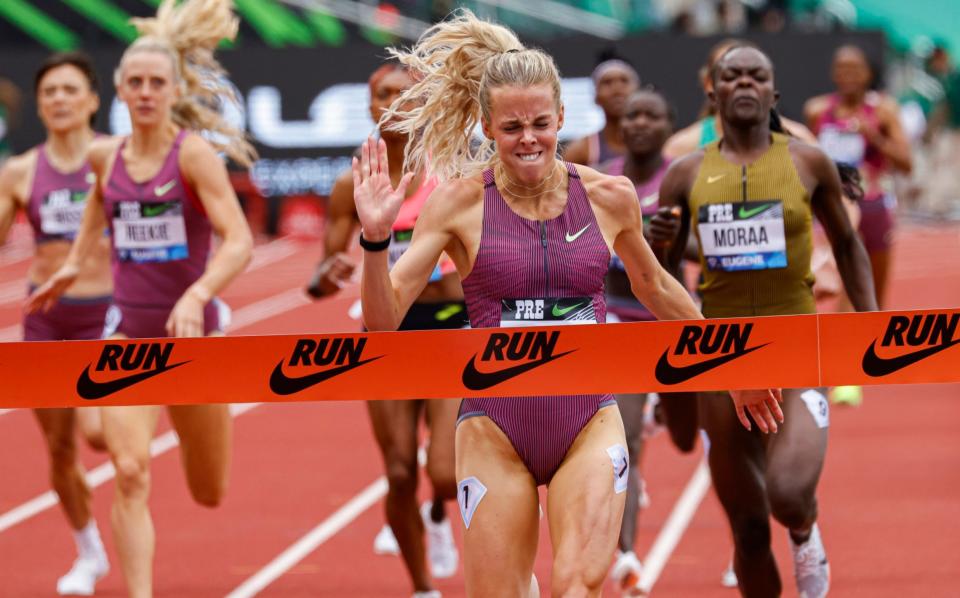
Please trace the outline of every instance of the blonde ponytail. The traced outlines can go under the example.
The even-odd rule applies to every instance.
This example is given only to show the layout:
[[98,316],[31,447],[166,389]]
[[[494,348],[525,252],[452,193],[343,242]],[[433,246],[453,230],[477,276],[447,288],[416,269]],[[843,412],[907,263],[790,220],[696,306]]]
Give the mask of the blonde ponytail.
[[492,139],[485,139],[478,147],[471,139],[477,123],[490,117],[490,90],[507,84],[523,87],[541,84],[551,84],[558,107],[560,100],[560,79],[552,58],[540,50],[525,49],[514,33],[507,28],[477,18],[470,10],[462,9],[451,18],[428,29],[411,49],[405,50],[390,48],[390,53],[419,76],[416,83],[394,102],[381,118],[380,125],[409,136],[405,152],[405,168],[419,173],[429,166],[430,172],[442,180],[475,175],[492,163],[495,152]]
[[173,120],[181,127],[195,131],[212,133],[208,139],[217,149],[224,152],[233,160],[247,168],[256,158],[256,153],[243,131],[227,123],[217,109],[222,97],[236,102],[235,92],[227,80],[227,73],[213,55],[220,40],[234,40],[240,23],[232,9],[232,0],[186,0],[178,4],[176,0],[163,0],[154,18],[135,18],[130,21],[141,35],[125,52],[115,73],[115,80],[119,85],[124,59],[135,52],[159,52],[169,56],[173,65],[176,81],[183,86],[181,98],[173,107]]

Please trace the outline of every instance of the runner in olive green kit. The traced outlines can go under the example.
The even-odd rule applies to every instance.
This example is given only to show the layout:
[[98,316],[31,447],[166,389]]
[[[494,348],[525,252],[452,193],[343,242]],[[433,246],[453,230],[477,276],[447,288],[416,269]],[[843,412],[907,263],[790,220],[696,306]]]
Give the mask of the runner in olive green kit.
[[[712,96],[723,128],[723,138],[673,164],[661,188],[656,242],[671,245],[669,265],[676,270],[689,229],[695,230],[701,249],[703,313],[710,318],[815,313],[810,265],[813,214],[823,223],[850,299],[859,310],[876,310],[869,259],[841,204],[841,185],[835,165],[819,149],[770,130],[770,112],[778,95],[774,88],[772,63],[761,51],[750,47],[734,47],[722,55],[712,73]],[[806,598],[825,597],[829,588],[829,567],[818,529],[816,491],[826,449],[828,414],[826,400],[818,389],[784,390],[785,425],[777,435],[765,436],[740,428],[735,414],[713,393],[704,393],[699,400],[700,421],[711,441],[709,460],[715,488],[732,527],[735,549],[735,567],[742,595],[750,597],[780,596],[782,586],[770,546],[770,514],[789,529],[799,594]],[[678,228],[678,239],[662,234],[672,226]],[[679,219],[673,208],[681,207]]]

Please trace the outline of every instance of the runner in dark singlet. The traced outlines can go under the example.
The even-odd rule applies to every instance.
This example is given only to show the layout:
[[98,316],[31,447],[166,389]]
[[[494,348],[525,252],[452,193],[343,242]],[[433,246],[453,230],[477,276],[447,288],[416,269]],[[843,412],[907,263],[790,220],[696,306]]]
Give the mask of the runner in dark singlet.
[[[406,153],[410,170],[394,188],[385,143],[369,139],[353,168],[355,202],[362,226],[361,243],[365,250],[361,288],[365,324],[372,330],[396,330],[445,251],[453,259],[461,278],[473,328],[580,324],[605,321],[603,283],[613,248],[623,261],[640,299],[659,319],[696,318],[700,315],[682,287],[659,267],[645,242],[635,188],[629,181],[556,160],[557,136],[563,121],[559,75],[551,58],[539,50],[525,49],[511,31],[462,11],[427,31],[412,49],[395,54],[423,77],[395,103],[388,114],[397,130],[412,136]],[[553,396],[464,399],[456,432],[458,499],[465,525],[465,576],[468,596],[540,596],[532,573],[539,533],[538,485],[548,485],[546,509],[553,547],[553,595],[598,595],[616,548],[629,464],[620,417],[610,395]],[[391,231],[411,179],[428,160],[441,182],[420,213],[411,245],[392,270],[387,268]],[[733,394],[739,410],[752,409],[773,430],[779,415],[777,393],[767,390]],[[471,144],[470,132],[480,123],[486,139],[477,148]],[[489,382],[468,365],[464,375],[484,384]]]
[[[91,60],[84,54],[71,52],[55,54],[46,59],[36,74],[35,87],[39,115],[47,132],[47,141],[6,163],[0,173],[0,242],[6,238],[18,210],[25,211],[34,236],[35,252],[27,277],[30,291],[43,284],[64,264],[78,229],[94,175],[86,158],[88,149],[95,136],[92,126],[99,104],[97,77]],[[79,409],[36,409],[34,413],[42,429],[50,458],[50,479],[74,533],[78,555],[71,570],[57,582],[58,594],[93,594],[95,582],[108,572],[107,556],[91,511],[91,496],[77,452],[75,433],[78,426],[90,445],[101,451],[105,448],[98,407]],[[48,312],[24,315],[24,341],[87,340],[100,338],[112,288],[109,253],[109,239],[101,234],[90,256],[82,265],[75,284]]]
[[[673,131],[674,111],[661,93],[651,90],[641,90],[628,97],[620,124],[627,150],[626,155],[609,162],[604,171],[611,176],[625,176],[634,183],[645,228],[659,206],[659,186],[671,162],[662,156],[662,147]],[[616,395],[616,399],[623,422],[630,463],[624,515],[619,537],[617,557],[610,575],[627,595],[634,593],[641,573],[641,564],[634,551],[638,516],[641,500],[643,479],[639,471],[644,442],[645,414],[654,407],[648,403],[648,393]],[[613,255],[605,284],[608,322],[630,322],[655,320],[653,314],[635,298],[621,259]],[[649,398],[654,403],[657,399],[655,395]]]
[[622,157],[626,151],[620,128],[620,122],[627,98],[638,88],[640,80],[636,70],[625,61],[617,58],[602,60],[595,68],[591,76],[595,87],[595,102],[604,112],[605,124],[601,130],[586,137],[571,142],[564,150],[564,160],[597,168],[618,157]]
[[[458,553],[443,503],[456,498],[454,459],[454,433],[459,401],[446,399],[387,401],[370,400],[367,404],[374,433],[383,456],[389,487],[385,503],[388,526],[382,529],[375,542],[375,552],[390,552],[390,542],[398,544],[417,598],[428,598],[435,595],[424,557],[429,556],[430,572],[434,578],[446,578],[455,574],[458,564]],[[353,172],[347,171],[338,178],[330,196],[324,244],[324,258],[307,288],[312,296],[321,297],[334,294],[352,274],[355,265],[346,253],[358,223],[354,199]],[[399,330],[464,328],[468,323],[460,281],[451,261],[444,256],[437,264],[427,284],[400,325]],[[388,264],[391,269],[409,245],[416,221],[427,198],[437,184],[436,179],[427,179],[421,172],[414,178],[393,228]],[[371,98],[370,111],[375,121],[415,80],[400,63],[389,63],[374,71],[369,80]],[[422,414],[430,431],[426,469],[433,486],[434,499],[419,508],[417,503],[418,467],[418,431]],[[379,132],[386,145],[391,165],[391,179],[395,184],[402,177],[403,153],[407,138],[380,125]],[[424,528],[430,542],[424,542]]]
[[[841,184],[835,164],[818,148],[771,131],[770,116],[776,97],[772,64],[767,56],[754,47],[734,47],[720,58],[712,74],[714,100],[724,133],[723,139],[674,163],[661,185],[661,207],[651,228],[658,235],[675,223],[680,237],[656,236],[657,245],[671,244],[670,267],[676,269],[689,230],[695,231],[701,247],[703,313],[709,317],[765,316],[815,312],[810,265],[813,215],[823,223],[850,299],[859,310],[877,309],[867,255],[848,220],[841,199]],[[820,389],[784,390],[786,422],[777,436],[761,436],[737,426],[737,417],[718,395],[704,392],[699,403],[700,422],[710,439],[709,461],[714,484],[731,526],[735,548],[735,567],[741,593],[749,597],[778,597],[783,589],[770,546],[770,515],[789,529],[798,590],[803,597],[822,598],[829,589],[829,567],[817,524],[816,490],[825,454],[829,414],[827,402]],[[743,243],[723,244],[733,230],[751,231]],[[675,207],[681,207],[679,222]]]
[[[129,108],[132,126],[131,136],[94,142],[89,159],[96,178],[77,236],[63,267],[31,296],[30,309],[50,306],[76,279],[79,265],[101,239],[105,226],[111,229],[114,271],[114,296],[104,333],[110,338],[193,337],[222,333],[213,300],[249,262],[253,241],[218,148],[242,165],[250,164],[253,148],[209,106],[223,92],[226,74],[213,57],[213,49],[223,38],[233,38],[239,25],[228,0],[187,0],[179,4],[164,3],[156,18],[135,20],[141,35],[124,53],[114,76],[118,96]],[[161,412],[159,406],[103,407],[103,431],[116,473],[116,494],[111,514],[116,548],[129,595],[136,598],[153,595],[154,529],[147,501],[150,493],[150,444]],[[231,457],[232,429],[227,404],[168,406],[168,413],[179,438],[183,466],[193,500],[208,507],[218,506],[226,491]],[[208,131],[217,141],[216,148],[194,131]],[[211,232],[223,239],[215,251],[211,250]]]

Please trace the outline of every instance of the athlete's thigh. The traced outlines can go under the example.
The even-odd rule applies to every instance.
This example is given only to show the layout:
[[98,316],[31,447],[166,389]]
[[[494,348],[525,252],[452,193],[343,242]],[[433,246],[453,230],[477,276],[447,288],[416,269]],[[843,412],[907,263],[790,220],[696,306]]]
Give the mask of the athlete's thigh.
[[628,448],[635,447],[639,447],[642,440],[644,413],[645,406],[648,399],[647,393],[639,393],[635,394],[619,394],[615,396],[617,404],[621,417],[623,425],[625,438],[628,444]]
[[822,470],[827,446],[829,415],[829,404],[822,389],[784,389],[784,421],[779,432],[768,439],[766,454],[768,480],[776,479],[778,484],[790,486],[781,490],[812,494]]
[[34,414],[41,428],[48,446],[52,451],[65,447],[72,447],[74,443],[73,435],[75,427],[75,410],[71,408],[50,408],[48,409],[33,409]]
[[423,407],[423,400],[381,400],[366,402],[373,432],[386,466],[401,463],[408,467],[416,467],[416,456],[418,448],[418,429],[419,415]]
[[548,487],[548,519],[556,563],[561,563],[563,567],[576,567],[580,576],[589,583],[602,580],[608,568],[618,540],[626,496],[629,463],[625,445],[624,431],[619,411],[614,405],[599,410],[578,435]]
[[457,417],[461,400],[457,399],[434,399],[425,401],[426,419],[430,435],[428,454],[428,472],[432,478],[441,477],[455,477],[455,463],[454,452]]
[[529,588],[537,546],[539,526],[539,503],[536,483],[503,431],[486,416],[469,417],[458,424],[456,432],[456,475],[458,482],[458,500],[464,524],[465,576],[468,596],[496,598],[525,595]]
[[105,442],[112,458],[133,459],[141,463],[150,461],[149,446],[155,432],[161,410],[159,406],[146,405],[148,406],[127,406],[101,407],[101,415]]
[[754,516],[765,516],[768,512],[764,479],[765,463],[764,445],[755,425],[753,431],[746,430],[740,423],[728,394],[724,392],[706,392],[699,395],[700,421],[709,439],[709,451],[708,458],[714,487],[723,506],[733,523],[742,518]]
[[208,405],[174,405],[167,408],[172,423],[180,439],[182,461],[189,479],[191,483],[219,482],[230,462],[232,439],[232,425],[228,404],[210,404]]

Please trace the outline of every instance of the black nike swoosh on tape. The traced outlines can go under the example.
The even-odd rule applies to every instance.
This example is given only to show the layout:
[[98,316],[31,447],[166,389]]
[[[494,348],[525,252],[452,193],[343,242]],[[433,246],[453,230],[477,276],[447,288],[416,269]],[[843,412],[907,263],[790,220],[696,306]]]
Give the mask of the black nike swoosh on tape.
[[560,354],[548,356],[538,360],[524,363],[493,372],[481,372],[476,369],[476,355],[474,355],[465,367],[462,376],[462,381],[465,387],[471,390],[485,390],[534,369],[574,352],[574,349]]
[[282,370],[283,359],[278,363],[271,375],[269,383],[271,389],[275,394],[284,396],[294,394],[351,370],[382,358],[382,355],[342,366],[298,377],[289,377]]
[[658,382],[667,385],[672,385],[684,382],[722,365],[769,345],[769,343],[728,354],[690,365],[677,367],[670,364],[667,357],[670,349],[666,349],[658,361],[655,371],[655,376]]
[[104,382],[99,382],[92,380],[89,373],[90,365],[82,372],[77,382],[76,389],[79,396],[86,400],[94,400],[103,398],[129,387],[188,363],[188,360],[149,371],[145,371],[125,377]]
[[937,345],[891,358],[882,358],[877,355],[875,349],[877,341],[875,339],[863,356],[862,365],[863,372],[872,377],[880,377],[890,374],[913,364],[953,346],[960,343],[960,339],[956,339],[946,343]]
[[625,458],[622,468],[617,474],[617,478],[621,478],[627,471],[629,463]]

